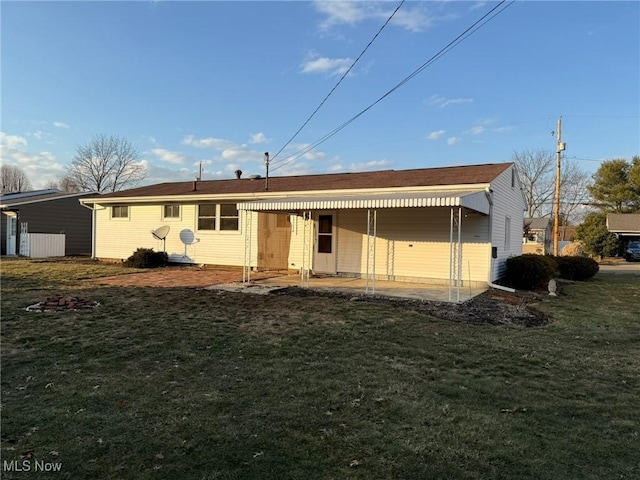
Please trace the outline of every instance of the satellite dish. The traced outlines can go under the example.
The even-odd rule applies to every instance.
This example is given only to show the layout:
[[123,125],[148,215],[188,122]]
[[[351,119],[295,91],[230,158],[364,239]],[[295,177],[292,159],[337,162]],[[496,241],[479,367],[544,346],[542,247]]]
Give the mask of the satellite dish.
[[179,236],[182,243],[186,245],[190,245],[194,243],[195,237],[194,232],[188,229],[184,229],[180,232]]
[[165,240],[170,230],[170,226],[166,225],[164,225],[151,232],[154,237],[159,240]]
[[170,230],[170,226],[166,225],[165,225],[151,231],[151,235],[158,240],[162,240],[163,242],[163,251],[167,252],[166,251],[166,238]]
[[195,242],[195,236],[193,231],[189,229],[184,229],[179,232],[179,237],[181,241],[185,246],[185,252],[183,256],[183,258],[188,258],[187,251],[187,247]]

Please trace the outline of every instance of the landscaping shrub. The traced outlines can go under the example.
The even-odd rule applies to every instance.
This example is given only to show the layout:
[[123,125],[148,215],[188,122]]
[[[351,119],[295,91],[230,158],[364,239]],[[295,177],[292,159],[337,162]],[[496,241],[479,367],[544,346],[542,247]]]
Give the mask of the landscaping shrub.
[[517,289],[530,290],[534,290],[547,287],[548,282],[556,275],[557,266],[553,257],[534,254],[525,254],[520,256],[508,258],[506,264],[506,272],[505,281],[506,285]]
[[166,252],[156,252],[149,248],[138,248],[124,263],[125,267],[142,268],[155,268],[164,266],[167,264],[168,258]]
[[561,256],[555,258],[558,268],[560,278],[571,280],[583,281],[593,277],[599,270],[599,266],[597,262],[591,258],[575,256]]

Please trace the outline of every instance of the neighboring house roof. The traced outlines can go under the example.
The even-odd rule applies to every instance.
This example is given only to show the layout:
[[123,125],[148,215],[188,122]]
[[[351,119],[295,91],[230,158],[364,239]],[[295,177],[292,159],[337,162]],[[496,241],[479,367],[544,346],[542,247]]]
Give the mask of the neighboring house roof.
[[5,200],[15,200],[24,198],[50,194],[55,193],[59,193],[60,191],[56,189],[45,189],[43,190],[36,190],[24,192],[20,192],[6,193],[0,194],[0,199]]
[[611,232],[621,234],[640,234],[640,214],[608,214],[606,222],[608,230]]
[[57,190],[40,190],[40,191],[20,193],[16,194],[9,194],[0,196],[0,208],[4,209],[16,207],[22,205],[37,203],[58,199],[96,195],[96,192],[83,192],[77,193],[61,192]]
[[559,235],[561,240],[571,240],[575,238],[576,232],[576,227],[574,226],[559,226]]
[[[325,174],[294,176],[270,177],[268,193],[314,191],[391,188],[442,186],[450,186],[488,184],[507,169],[513,166],[513,163],[491,164],[406,170],[392,170],[356,173]],[[260,194],[265,194],[265,178],[245,178],[191,182],[178,182],[158,184],[102,195],[99,200],[150,197],[209,195]],[[89,203],[88,198],[82,203]]]
[[524,218],[524,225],[529,225],[529,230],[545,230],[549,227],[550,223],[550,218]]

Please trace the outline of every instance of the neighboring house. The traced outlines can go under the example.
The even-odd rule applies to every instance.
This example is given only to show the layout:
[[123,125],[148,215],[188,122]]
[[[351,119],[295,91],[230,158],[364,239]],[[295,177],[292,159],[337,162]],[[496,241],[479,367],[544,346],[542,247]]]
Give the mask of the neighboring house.
[[549,218],[525,218],[524,222],[522,244],[522,253],[531,253],[544,255],[551,253],[553,246],[553,225]]
[[84,207],[78,202],[79,198],[90,196],[95,197],[95,193],[91,192],[77,193],[66,193],[53,189],[7,194],[0,196],[0,210],[1,214],[0,223],[1,255],[16,255],[20,253],[21,237],[24,233],[35,234],[64,234],[64,255],[91,255],[91,224],[92,218],[90,209]]
[[[139,247],[165,248],[172,262],[239,266],[249,269],[276,269],[300,271],[304,276],[309,273],[450,284],[477,283],[485,284],[502,277],[507,257],[522,254],[521,229],[524,207],[524,200],[513,163],[408,170],[276,177],[269,178],[267,191],[265,178],[252,178],[157,184],[79,200],[94,209],[93,256],[103,259],[126,259]],[[151,232],[168,225],[169,231],[164,240],[156,239]]]
[[615,233],[618,238],[622,240],[625,246],[630,241],[635,241],[640,240],[640,214],[608,214],[606,221],[607,228],[610,232]]

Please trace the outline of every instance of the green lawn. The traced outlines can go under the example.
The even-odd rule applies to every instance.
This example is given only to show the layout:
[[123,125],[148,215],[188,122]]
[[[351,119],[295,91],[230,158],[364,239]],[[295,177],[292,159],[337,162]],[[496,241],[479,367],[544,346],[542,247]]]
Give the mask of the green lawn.
[[[592,281],[568,285],[565,295],[537,305],[555,320],[549,326],[534,328],[464,324],[436,319],[394,304],[357,302],[329,297],[258,296],[191,289],[101,287],[86,278],[128,272],[120,267],[87,263],[2,260],[2,478],[232,479],[636,479],[640,478],[640,285],[637,276],[598,274]],[[82,296],[102,303],[95,311],[36,314],[23,309],[55,293]],[[59,465],[59,473],[35,473],[36,461]],[[32,469],[28,472],[15,472],[15,461]]]

